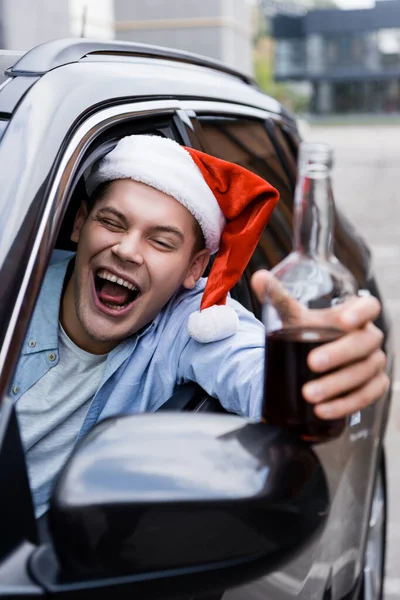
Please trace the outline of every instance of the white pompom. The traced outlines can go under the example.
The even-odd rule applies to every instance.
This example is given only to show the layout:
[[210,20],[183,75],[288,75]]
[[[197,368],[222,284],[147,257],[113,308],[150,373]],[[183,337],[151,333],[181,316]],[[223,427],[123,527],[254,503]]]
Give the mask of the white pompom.
[[215,305],[201,311],[196,311],[189,316],[187,325],[190,336],[200,343],[207,343],[224,339],[235,334],[238,328],[239,320],[237,313],[231,307],[224,305]]

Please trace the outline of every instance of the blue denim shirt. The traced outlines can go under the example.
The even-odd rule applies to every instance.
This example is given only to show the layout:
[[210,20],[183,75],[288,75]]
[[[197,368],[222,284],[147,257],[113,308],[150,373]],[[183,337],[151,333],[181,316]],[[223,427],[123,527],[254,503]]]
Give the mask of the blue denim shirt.
[[[78,436],[78,441],[100,419],[122,413],[135,413],[157,410],[173,393],[176,386],[189,381],[195,381],[212,396],[217,398],[228,411],[258,419],[260,415],[263,381],[265,333],[262,324],[248,311],[232,299],[227,300],[239,315],[239,330],[235,335],[224,340],[205,344],[199,343],[189,337],[186,326],[188,317],[193,311],[198,310],[206,279],[201,279],[193,290],[179,289],[154,320],[141,333],[133,335],[122,342],[108,355],[103,379],[91,404]],[[69,258],[51,265],[48,269],[22,350],[9,395],[17,402],[21,395],[58,363],[58,330],[60,299]]]

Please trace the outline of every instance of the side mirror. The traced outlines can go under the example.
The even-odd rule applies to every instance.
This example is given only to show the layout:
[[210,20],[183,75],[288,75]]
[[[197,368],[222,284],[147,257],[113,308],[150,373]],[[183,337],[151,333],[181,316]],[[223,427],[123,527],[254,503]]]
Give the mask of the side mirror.
[[[302,549],[325,522],[329,506],[327,486],[322,468],[311,449],[278,429],[259,423],[252,423],[236,416],[207,414],[160,413],[111,418],[97,425],[80,444],[64,468],[53,493],[50,511],[50,525],[54,546],[60,565],[58,580],[77,589],[77,581],[86,582],[85,600],[90,598],[90,588],[97,595],[100,587],[116,594],[122,581],[138,597],[148,598],[201,593],[212,590],[222,590],[262,576],[278,568]],[[40,559],[35,566],[40,570]]]

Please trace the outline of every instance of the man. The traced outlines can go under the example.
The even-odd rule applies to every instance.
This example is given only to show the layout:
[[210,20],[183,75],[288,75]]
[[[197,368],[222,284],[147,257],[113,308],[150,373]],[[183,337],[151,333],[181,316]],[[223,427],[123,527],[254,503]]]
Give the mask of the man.
[[[155,411],[172,395],[176,385],[194,380],[232,412],[259,419],[262,393],[265,333],[262,325],[246,310],[226,295],[242,274],[278,198],[278,192],[259,177],[242,168],[191,149],[185,149],[170,140],[151,136],[128,136],[94,167],[87,180],[89,204],[82,204],[76,216],[71,239],[77,243],[76,257],[54,263],[49,267],[29,329],[11,389],[16,403],[38,517],[45,512],[53,481],[77,441],[101,418],[125,412]],[[372,298],[354,299],[342,306],[322,311],[309,311],[288,297],[273,276],[263,271],[254,275],[253,287],[262,302],[267,292],[283,320],[291,323],[339,327],[349,334],[310,353],[310,365],[322,378],[305,386],[304,394],[321,418],[333,418],[349,414],[378,399],[386,391],[385,358],[381,348],[382,335],[371,322],[379,313],[379,302]],[[201,278],[212,254],[216,257],[207,281]]]

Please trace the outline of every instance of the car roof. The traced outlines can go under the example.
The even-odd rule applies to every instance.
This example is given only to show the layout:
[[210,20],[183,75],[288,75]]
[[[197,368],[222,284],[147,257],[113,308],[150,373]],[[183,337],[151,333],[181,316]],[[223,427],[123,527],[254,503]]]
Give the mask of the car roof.
[[20,51],[0,50],[0,84],[7,79],[7,72],[10,67],[24,55],[24,52]]
[[218,61],[195,54],[175,49],[136,43],[117,41],[101,41],[77,38],[55,40],[41,44],[19,57],[18,61],[8,70],[9,74],[14,76],[19,74],[37,76],[45,73],[52,69],[68,64],[73,63],[93,55],[102,56],[123,56],[157,58],[172,60],[183,63],[199,65],[230,74],[249,84],[256,84],[252,78]]
[[[93,65],[91,70],[93,82],[99,77],[99,71],[93,63],[118,63],[136,67],[134,78],[138,82],[147,80],[146,93],[153,95],[168,93],[168,86],[165,75],[166,66],[175,82],[180,79],[182,83],[186,83],[187,96],[197,96],[205,99],[222,100],[250,105],[284,116],[292,122],[293,119],[280,103],[263,93],[252,78],[217,61],[191,53],[173,49],[127,42],[91,40],[79,38],[56,40],[42,44],[25,53],[9,52],[0,51],[1,65],[7,65],[6,75],[15,80],[31,81],[56,70],[89,63]],[[153,71],[150,84],[149,71],[144,72],[138,67],[144,64]],[[171,83],[171,95],[178,94],[182,95],[182,89],[178,89]],[[192,74],[195,69],[198,79],[194,82]],[[86,76],[90,75],[86,70]]]

